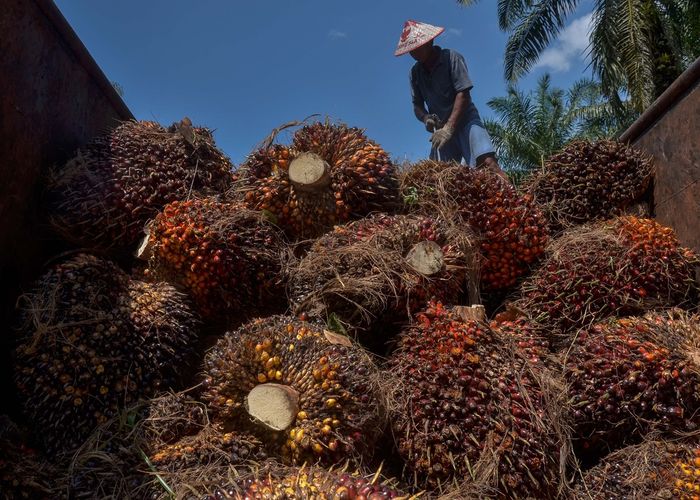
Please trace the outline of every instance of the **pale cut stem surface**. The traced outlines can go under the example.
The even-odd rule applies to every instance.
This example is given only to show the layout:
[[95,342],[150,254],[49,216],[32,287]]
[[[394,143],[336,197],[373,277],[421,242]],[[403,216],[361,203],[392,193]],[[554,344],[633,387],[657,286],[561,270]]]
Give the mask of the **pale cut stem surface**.
[[286,430],[294,421],[299,410],[299,393],[291,387],[285,385],[270,383],[260,384],[253,388],[246,397],[245,406],[248,413],[255,419],[270,430],[279,431]]

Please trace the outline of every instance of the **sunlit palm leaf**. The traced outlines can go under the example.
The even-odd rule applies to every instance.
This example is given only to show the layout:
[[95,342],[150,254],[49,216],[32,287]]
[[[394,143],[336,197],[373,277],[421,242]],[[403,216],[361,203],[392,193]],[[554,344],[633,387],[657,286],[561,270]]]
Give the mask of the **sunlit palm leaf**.
[[514,30],[507,42],[504,65],[504,77],[510,81],[515,81],[532,67],[537,61],[541,53],[558,34],[564,25],[569,14],[573,12],[578,4],[578,0],[539,0],[534,4]]

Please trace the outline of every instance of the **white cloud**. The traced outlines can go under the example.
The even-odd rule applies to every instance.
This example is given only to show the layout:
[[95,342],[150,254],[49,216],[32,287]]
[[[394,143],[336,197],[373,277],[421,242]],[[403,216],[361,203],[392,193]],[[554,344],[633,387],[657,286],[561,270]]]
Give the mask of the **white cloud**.
[[463,32],[461,29],[453,28],[448,28],[446,31],[446,35],[450,36],[454,36],[461,37]]
[[555,72],[568,71],[573,63],[576,59],[585,60],[592,26],[592,15],[590,13],[575,20],[561,31],[557,40],[552,46],[543,51],[538,61],[533,68],[548,68]]
[[332,39],[340,39],[347,38],[347,34],[348,33],[333,29],[328,32],[328,37]]

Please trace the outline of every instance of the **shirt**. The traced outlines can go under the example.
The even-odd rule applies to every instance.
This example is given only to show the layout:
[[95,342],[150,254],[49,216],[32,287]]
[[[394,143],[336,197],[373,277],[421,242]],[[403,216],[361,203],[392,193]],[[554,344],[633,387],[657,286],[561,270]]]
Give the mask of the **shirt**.
[[[410,79],[413,105],[422,106],[426,103],[429,114],[436,114],[444,124],[452,113],[456,93],[471,89],[473,85],[470,79],[465,61],[462,55],[452,49],[445,49],[435,46],[440,53],[437,61],[432,71],[428,71],[422,63],[416,62],[410,72]],[[461,124],[467,124],[475,120],[480,120],[478,112],[473,102],[469,98],[469,102],[461,119]]]

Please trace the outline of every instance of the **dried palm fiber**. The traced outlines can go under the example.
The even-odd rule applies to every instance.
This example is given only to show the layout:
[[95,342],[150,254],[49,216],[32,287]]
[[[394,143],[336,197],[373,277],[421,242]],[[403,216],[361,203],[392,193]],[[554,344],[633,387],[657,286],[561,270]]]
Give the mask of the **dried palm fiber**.
[[538,361],[533,361],[509,339],[480,321],[462,319],[459,308],[449,309],[434,301],[427,310],[419,315],[415,324],[404,330],[399,338],[397,351],[389,358],[386,378],[391,386],[390,418],[398,450],[405,463],[405,475],[418,487],[425,487],[438,491],[450,491],[461,498],[483,497],[512,498],[553,498],[560,490],[560,470],[567,455],[565,431],[561,418],[562,383]]
[[270,463],[250,473],[224,479],[220,484],[209,480],[205,490],[209,493],[201,497],[205,500],[277,500],[310,499],[320,500],[401,499],[406,500],[416,498],[403,492],[394,480],[381,477],[381,469],[372,474],[366,474],[359,471],[351,472],[340,469],[326,469],[316,466],[291,467]]
[[268,444],[270,451],[289,463],[301,464],[307,462],[337,463],[351,457],[370,455],[384,427],[384,404],[376,383],[376,371],[373,362],[362,349],[314,324],[283,316],[255,320],[224,336],[207,354],[205,359],[203,399],[213,414],[213,421],[225,429],[247,429]]
[[144,242],[142,257],[149,259],[149,275],[170,281],[182,287],[192,298],[199,312],[206,318],[226,316],[245,316],[264,313],[270,308],[286,306],[286,302],[280,304],[278,293],[284,248],[283,235],[259,212],[251,211],[238,204],[221,203],[211,198],[204,198],[168,204],[149,226],[149,234]]
[[579,331],[567,353],[563,356],[564,374],[568,387],[568,411],[574,431],[574,442],[584,455],[589,456],[616,449],[623,445],[638,442],[642,436],[652,430],[683,432],[696,431],[700,422],[700,318],[676,310],[664,313],[650,313],[641,318],[612,318]]
[[553,230],[558,232],[572,225],[582,224],[590,221],[607,219],[621,214],[644,194],[650,184],[653,174],[653,163],[651,157],[622,143],[610,140],[590,141],[580,140],[571,143],[545,161],[543,168],[528,180],[526,189],[542,207]]
[[581,482],[576,487],[574,498],[596,500],[629,500],[642,498],[692,500],[700,498],[700,447],[695,439],[688,442],[678,441],[650,440],[638,445],[629,446],[606,456],[599,465],[585,472]]
[[238,171],[237,194],[250,208],[269,211],[290,237],[305,238],[318,236],[336,224],[364,216],[373,211],[382,211],[396,203],[398,190],[394,166],[386,152],[357,128],[318,122],[301,128],[295,132],[290,146],[266,144],[250,156]]
[[70,241],[87,248],[109,249],[118,252],[133,250],[141,236],[145,224],[169,202],[186,199],[194,194],[223,193],[232,184],[231,161],[216,147],[210,130],[191,126],[187,118],[167,129],[153,122],[126,121],[105,135],[98,137],[81,149],[65,164],[52,170],[47,181],[52,225]]
[[209,422],[205,406],[188,392],[162,395],[129,408],[96,430],[73,457],[66,482],[69,498],[152,498],[167,497],[171,487],[171,477],[178,475],[196,475],[203,469],[213,468],[246,467],[265,459],[266,455],[260,442],[250,435],[238,432],[220,433]]
[[25,415],[50,455],[69,451],[79,446],[95,427],[115,415],[119,409],[176,383],[187,364],[197,335],[198,321],[184,296],[166,283],[149,283],[133,280],[111,262],[86,254],[79,254],[55,266],[39,279],[33,291],[21,297],[18,302],[20,313],[18,339],[14,359],[14,379]]
[[475,283],[475,256],[472,247],[473,236],[468,231],[427,216],[374,214],[364,219],[340,226],[315,241],[306,256],[290,266],[288,294],[296,313],[305,313],[312,317],[324,319],[332,317],[338,320],[346,330],[363,335],[370,331],[376,332],[391,324],[404,322],[423,307],[433,297],[451,303],[458,302],[469,286]]
[[689,307],[698,294],[694,273],[699,261],[691,250],[681,246],[672,229],[662,226],[654,220],[625,216],[607,221],[593,223],[571,230],[548,246],[547,255],[540,268],[521,285],[515,305],[526,312],[556,337],[612,315],[631,315],[653,309],[676,306]]
[[28,499],[35,500],[55,498],[54,491],[54,484],[57,473],[56,467],[46,461],[38,452],[28,445],[22,430],[5,415],[0,415],[0,492],[3,499],[11,500]]
[[408,211],[430,214],[441,213],[445,219],[469,226],[480,239],[480,249],[483,259],[481,270],[481,283],[485,292],[510,288],[517,279],[526,274],[543,253],[548,239],[548,230],[543,214],[530,196],[519,194],[512,185],[495,173],[487,170],[475,170],[454,164],[434,161],[421,161],[405,170],[401,176],[401,192]]

